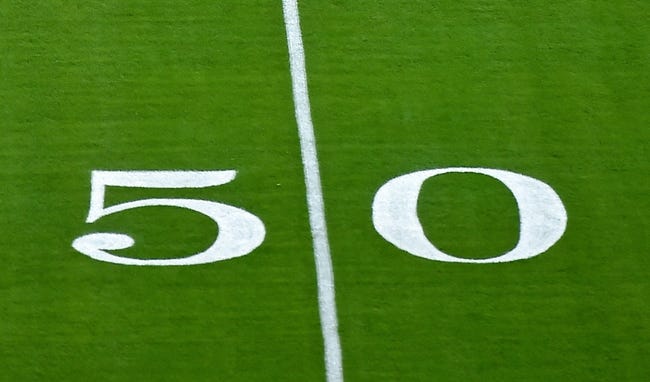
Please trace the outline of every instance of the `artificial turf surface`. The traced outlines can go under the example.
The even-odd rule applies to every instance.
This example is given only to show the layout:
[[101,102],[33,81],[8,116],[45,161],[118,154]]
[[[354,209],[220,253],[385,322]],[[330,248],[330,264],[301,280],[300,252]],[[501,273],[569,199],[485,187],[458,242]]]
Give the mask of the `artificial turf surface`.
[[[650,372],[646,357],[650,352],[650,262],[647,258],[648,133],[650,102],[650,5],[643,1],[359,1],[302,2],[300,7],[335,276],[345,376],[348,381],[645,381]],[[154,381],[312,381],[325,380],[313,260],[280,1],[174,1],[0,2],[0,212],[0,256],[0,380],[13,381]],[[569,217],[566,235],[546,253],[529,260],[503,264],[450,264],[423,260],[401,251],[382,239],[371,225],[371,203],[377,189],[391,178],[417,170],[460,166],[506,169],[540,179],[553,187],[563,200]],[[94,261],[71,249],[72,239],[90,232],[124,232],[136,238],[136,245],[120,254],[142,258],[181,257],[203,250],[214,240],[216,227],[206,218],[183,209],[152,207],[117,214],[86,225],[91,170],[239,170],[231,184],[202,190],[143,190],[108,188],[107,205],[156,196],[210,199],[246,209],[263,220],[268,233],[264,244],[249,256],[207,265],[184,267],[128,267]],[[428,237],[446,252],[467,258],[493,257],[513,247],[518,239],[517,206],[505,186],[481,175],[448,175],[425,182],[418,210]]]

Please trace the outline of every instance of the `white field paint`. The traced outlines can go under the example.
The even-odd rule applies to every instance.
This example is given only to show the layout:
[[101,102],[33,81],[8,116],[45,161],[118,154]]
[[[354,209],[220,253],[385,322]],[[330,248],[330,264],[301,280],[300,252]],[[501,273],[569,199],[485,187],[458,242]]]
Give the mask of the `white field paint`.
[[[567,214],[562,202],[554,190],[546,184],[534,178],[503,170],[479,168],[445,168],[411,173],[392,179],[380,188],[375,197],[373,205],[373,222],[376,229],[385,239],[401,249],[413,255],[437,261],[468,263],[497,263],[515,261],[536,256],[544,252],[557,242],[564,233],[567,222]],[[426,237],[417,214],[417,202],[423,182],[432,177],[448,173],[471,173],[487,175],[502,182],[513,194],[518,205],[520,218],[520,238],[515,248],[501,256],[485,259],[468,259],[451,256],[439,250]]]
[[311,116],[308,91],[305,59],[300,24],[297,0],[283,0],[283,9],[290,63],[295,112],[299,132],[307,195],[307,199],[316,266],[320,317],[325,349],[326,378],[328,382],[343,382],[342,359],[336,308],[334,279],[324,210],[324,206],[314,131]]
[[227,205],[210,201],[191,199],[145,199],[120,204],[105,208],[105,191],[107,186],[115,186],[137,188],[201,188],[226,184],[235,179],[236,171],[92,171],[90,208],[86,223],[92,223],[105,216],[141,207],[166,206],[190,209],[211,218],[219,226],[219,233],[214,243],[205,251],[185,258],[167,259],[142,259],[121,257],[110,254],[107,250],[116,250],[131,247],[135,241],[128,235],[113,233],[94,233],[77,238],[71,245],[78,251],[94,259],[117,264],[161,266],[205,264],[242,256],[251,252],[263,242],[265,235],[265,227],[260,219],[246,211]]

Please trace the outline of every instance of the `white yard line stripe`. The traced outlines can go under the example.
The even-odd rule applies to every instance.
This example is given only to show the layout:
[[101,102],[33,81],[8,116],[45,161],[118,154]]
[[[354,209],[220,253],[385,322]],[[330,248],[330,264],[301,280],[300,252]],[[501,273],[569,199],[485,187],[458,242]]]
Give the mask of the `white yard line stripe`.
[[324,347],[327,382],[343,382],[342,359],[335,298],[335,288],[329,244],[325,218],[323,197],[313,124],[311,118],[303,42],[301,32],[297,0],[283,0],[283,8],[290,62],[295,112],[300,138],[301,149],[307,193],[307,201],[313,242],[317,276],[319,308]]

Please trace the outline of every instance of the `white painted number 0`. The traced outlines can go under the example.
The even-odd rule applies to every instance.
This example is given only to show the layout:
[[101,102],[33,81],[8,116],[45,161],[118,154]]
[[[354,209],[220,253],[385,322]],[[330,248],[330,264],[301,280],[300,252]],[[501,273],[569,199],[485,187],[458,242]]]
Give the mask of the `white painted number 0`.
[[[546,251],[561,238],[566,228],[567,214],[562,202],[554,190],[546,184],[534,178],[503,170],[476,168],[444,168],[411,173],[392,179],[381,187],[375,197],[373,205],[373,222],[376,229],[385,239],[399,248],[413,255],[437,261],[471,263],[492,263],[509,262],[534,257]],[[417,214],[417,203],[422,185],[429,178],[448,173],[471,173],[487,175],[500,181],[512,192],[518,205],[520,218],[520,238],[515,248],[501,256],[485,259],[468,259],[451,256],[439,250],[426,237]]]
[[90,208],[86,223],[92,223],[105,216],[140,207],[167,206],[190,209],[208,217],[218,224],[218,236],[214,243],[205,251],[185,258],[165,259],[140,259],[115,256],[105,251],[128,248],[134,244],[134,240],[128,235],[113,233],[94,233],[77,238],[72,245],[77,251],[96,260],[125,265],[153,265],[160,266],[204,264],[246,255],[262,244],[265,236],[265,227],[260,219],[244,210],[216,202],[192,199],[145,199],[120,204],[105,208],[105,190],[107,186],[113,186],[137,188],[201,188],[226,184],[235,179],[236,171],[92,171]]

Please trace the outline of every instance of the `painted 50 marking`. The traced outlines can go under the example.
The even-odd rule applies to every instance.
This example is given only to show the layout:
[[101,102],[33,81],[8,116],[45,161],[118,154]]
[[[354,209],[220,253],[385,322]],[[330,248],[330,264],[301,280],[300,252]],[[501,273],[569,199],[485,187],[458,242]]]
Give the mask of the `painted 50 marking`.
[[[566,211],[559,197],[552,188],[543,182],[527,176],[503,170],[476,168],[446,168],[421,171],[400,176],[389,181],[380,188],[374,197],[372,217],[375,228],[382,237],[397,247],[413,255],[436,261],[472,263],[493,263],[514,261],[534,257],[549,249],[564,233],[567,220]],[[143,199],[106,207],[104,197],[107,186],[142,188],[200,188],[222,185],[234,180],[236,171],[92,171],[92,188],[87,223],[92,223],[105,216],[143,207],[164,206],[188,209],[211,218],[219,226],[219,233],[213,244],[203,252],[176,259],[141,259],[116,256],[107,251],[131,247],[135,242],[130,236],[118,233],[95,233],[76,238],[71,245],[78,251],[96,260],[125,265],[152,266],[191,265],[210,263],[247,255],[261,245],[265,236],[264,224],[258,217],[242,209],[212,201],[179,198]],[[488,259],[461,259],[438,250],[425,236],[417,214],[417,202],[423,182],[432,177],[458,172],[483,174],[501,181],[513,193],[518,205],[520,220],[520,239],[514,249],[500,256]],[[328,382],[343,382],[343,369],[334,290],[334,280],[326,226],[315,138],[310,109],[307,76],[297,0],[282,0],[287,40],[295,114],[298,127],[307,194],[307,201],[314,251],[318,289],[319,312],[324,343],[326,378]]]
[[[546,183],[527,176],[503,170],[461,167],[427,170],[406,174],[390,180],[379,189],[374,198],[372,219],[375,228],[382,237],[399,248],[415,256],[443,262],[484,263],[508,262],[534,257],[546,251],[561,238],[566,228],[567,218],[566,211],[557,193]],[[77,238],[72,245],[77,251],[94,259],[117,264],[161,266],[205,264],[247,255],[261,245],[265,237],[264,223],[256,216],[242,209],[212,201],[192,199],[144,199],[105,207],[105,191],[108,186],[139,188],[202,188],[222,185],[235,180],[236,170],[221,171],[92,171],[90,208],[86,222],[92,223],[105,216],[143,207],[166,206],[188,209],[207,216],[219,226],[219,233],[213,244],[203,252],[182,258],[168,259],[141,259],[116,256],[106,251],[128,248],[134,244],[134,240],[128,235],[116,233],[94,233]],[[439,250],[426,237],[417,214],[417,203],[422,185],[427,179],[450,173],[471,173],[487,175],[502,182],[512,192],[518,205],[520,220],[520,238],[515,248],[501,256],[485,259],[468,259],[451,256]]]

